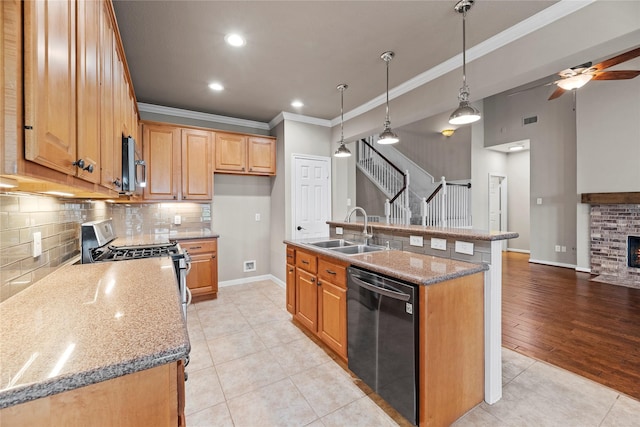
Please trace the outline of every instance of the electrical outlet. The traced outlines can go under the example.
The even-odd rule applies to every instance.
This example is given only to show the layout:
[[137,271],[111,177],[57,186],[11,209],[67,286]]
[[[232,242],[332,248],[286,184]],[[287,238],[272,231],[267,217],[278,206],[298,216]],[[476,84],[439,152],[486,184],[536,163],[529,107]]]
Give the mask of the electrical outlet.
[[447,242],[446,239],[435,238],[431,238],[431,248],[433,249],[442,250],[446,250],[447,246]]
[[412,246],[423,247],[423,236],[410,236],[410,239],[409,244]]
[[179,215],[175,215],[174,218],[174,225],[180,225],[181,223],[181,216]]
[[343,227],[336,227],[335,231],[336,235],[343,235]]
[[261,220],[261,215],[260,213],[256,213],[255,216],[255,221],[258,222]]
[[566,246],[561,246],[561,252],[566,252],[567,249]]
[[41,232],[34,232],[33,235],[33,252],[32,257],[37,257],[41,255],[42,253],[42,247]]
[[561,250],[561,246],[559,245],[555,245],[555,252],[560,252]]
[[542,198],[537,198],[536,201],[537,205],[542,205],[543,203]]
[[473,255],[474,253],[474,244],[470,242],[455,241],[455,252],[469,255]]

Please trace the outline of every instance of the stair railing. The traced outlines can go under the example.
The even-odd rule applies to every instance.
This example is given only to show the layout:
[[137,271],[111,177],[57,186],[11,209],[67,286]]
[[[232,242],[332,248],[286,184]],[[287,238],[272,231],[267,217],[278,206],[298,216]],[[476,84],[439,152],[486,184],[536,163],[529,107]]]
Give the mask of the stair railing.
[[469,228],[472,226],[471,217],[471,183],[464,184],[447,182],[443,176],[440,183],[428,198],[422,198],[422,226],[429,226],[451,227],[462,228]]
[[409,224],[411,216],[408,193],[409,191],[409,176],[408,171],[403,171],[375,148],[370,142],[363,138],[359,140],[358,149],[358,156],[357,163],[360,168],[383,192],[387,197],[385,205],[386,224],[394,223]]

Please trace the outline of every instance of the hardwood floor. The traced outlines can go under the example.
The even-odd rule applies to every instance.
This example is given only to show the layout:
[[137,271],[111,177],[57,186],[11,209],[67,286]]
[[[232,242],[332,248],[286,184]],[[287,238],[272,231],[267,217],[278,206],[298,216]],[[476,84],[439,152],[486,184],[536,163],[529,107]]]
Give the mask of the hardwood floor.
[[532,264],[528,262],[529,255],[509,252],[503,254],[503,294],[502,343],[504,347],[568,370],[624,393],[636,399],[640,399],[640,290],[589,281],[590,274],[577,272],[573,269]]

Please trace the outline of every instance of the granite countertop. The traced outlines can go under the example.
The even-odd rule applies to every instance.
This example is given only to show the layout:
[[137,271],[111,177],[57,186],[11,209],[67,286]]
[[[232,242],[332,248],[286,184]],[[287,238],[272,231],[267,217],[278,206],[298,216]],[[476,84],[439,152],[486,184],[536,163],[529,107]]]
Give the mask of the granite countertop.
[[327,240],[328,238],[315,238],[311,239],[285,240],[284,243],[347,262],[353,265],[420,285],[429,285],[488,270],[488,266],[484,264],[477,264],[398,250],[386,250],[352,255],[348,255],[311,245],[310,243],[322,240]]
[[[416,234],[440,237],[447,237],[476,240],[484,240],[488,241],[512,239],[520,236],[517,232],[505,232],[470,229],[433,227],[418,225],[402,225],[373,222],[369,222],[367,226],[371,226],[375,230],[396,233]],[[362,230],[363,226],[363,222],[326,221],[328,225],[352,229]]]
[[118,237],[110,245],[117,246],[133,246],[144,245],[167,244],[175,240],[187,240],[213,238],[220,238],[219,234],[208,229],[202,230],[191,230],[179,231],[171,230],[170,232],[166,233],[145,234],[132,236]]
[[0,367],[0,408],[6,407],[172,362],[186,357],[191,350],[179,296],[173,264],[169,257],[127,261],[64,266],[60,268],[31,286],[0,304]]

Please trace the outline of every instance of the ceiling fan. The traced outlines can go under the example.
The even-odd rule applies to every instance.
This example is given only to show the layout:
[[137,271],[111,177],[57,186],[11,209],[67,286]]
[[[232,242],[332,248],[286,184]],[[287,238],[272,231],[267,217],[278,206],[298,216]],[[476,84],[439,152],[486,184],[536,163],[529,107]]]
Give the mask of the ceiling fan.
[[548,99],[551,100],[559,97],[569,90],[577,89],[583,86],[591,80],[613,80],[632,79],[640,74],[640,70],[632,70],[602,71],[608,68],[635,58],[640,56],[640,47],[605,60],[594,65],[590,62],[566,69],[558,73],[561,78],[551,83],[558,86]]

